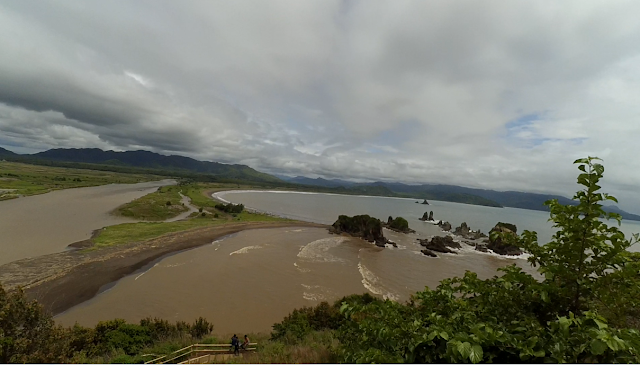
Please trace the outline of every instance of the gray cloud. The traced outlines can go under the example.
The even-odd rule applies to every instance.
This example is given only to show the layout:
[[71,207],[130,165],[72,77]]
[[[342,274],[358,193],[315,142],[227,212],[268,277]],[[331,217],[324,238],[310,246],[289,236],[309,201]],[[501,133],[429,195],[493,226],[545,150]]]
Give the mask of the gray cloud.
[[467,186],[570,194],[574,189],[572,159],[591,154],[605,158],[608,188],[628,202],[621,207],[633,210],[640,200],[633,187],[640,185],[640,161],[629,158],[640,154],[634,136],[640,135],[640,50],[639,3],[631,1],[602,2],[416,1],[281,1],[259,2],[233,1],[188,2],[150,1],[114,1],[94,3],[79,1],[28,1],[0,2],[0,144],[25,152],[57,147],[96,147],[122,150],[140,148],[165,153],[179,153],[202,159],[245,164],[267,172],[360,179],[461,184]]

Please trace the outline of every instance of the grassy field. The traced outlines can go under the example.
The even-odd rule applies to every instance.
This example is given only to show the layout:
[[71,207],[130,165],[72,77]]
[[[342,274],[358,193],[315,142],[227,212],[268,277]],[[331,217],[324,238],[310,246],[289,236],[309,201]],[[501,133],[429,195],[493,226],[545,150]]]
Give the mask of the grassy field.
[[166,186],[158,189],[158,191],[146,195],[129,203],[122,205],[117,209],[114,214],[132,218],[150,221],[162,221],[176,216],[189,209],[181,204],[180,188],[175,186]]
[[116,183],[133,183],[156,180],[161,178],[151,175],[116,173],[112,172],[67,168],[42,166],[11,162],[0,161],[0,200],[5,200],[23,196],[40,194],[55,190],[71,188],[95,186]]
[[212,184],[200,183],[198,184],[194,184],[186,185],[182,187],[183,194],[189,197],[193,205],[204,208],[212,208],[220,202],[214,200],[204,192],[209,192],[233,190],[243,190],[256,189],[261,190],[262,188],[250,185],[228,184]]
[[246,212],[242,212],[234,217],[223,213],[217,213],[219,218],[212,218],[212,215],[200,216],[186,220],[171,222],[149,222],[127,223],[106,227],[93,239],[95,245],[90,249],[94,249],[135,242],[140,242],[159,237],[165,234],[187,230],[200,227],[222,225],[227,223],[246,222],[266,222],[289,221],[286,219],[260,214]]

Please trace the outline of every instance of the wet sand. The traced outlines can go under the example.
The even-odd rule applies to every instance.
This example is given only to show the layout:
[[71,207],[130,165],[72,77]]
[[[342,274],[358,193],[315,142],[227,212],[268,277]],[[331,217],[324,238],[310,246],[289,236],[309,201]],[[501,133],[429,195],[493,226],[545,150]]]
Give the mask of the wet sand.
[[135,184],[113,184],[93,187],[59,190],[44,194],[3,201],[0,201],[0,265],[26,258],[49,254],[62,251],[72,242],[89,239],[94,230],[107,226],[132,221],[128,218],[114,216],[109,213],[117,207],[154,191],[161,186],[174,184],[173,179]]
[[94,297],[104,286],[115,282],[163,256],[207,244],[221,237],[248,229],[287,227],[326,227],[318,224],[299,222],[250,222],[246,223],[234,223],[221,226],[205,227],[170,234],[141,243],[134,243],[91,251],[69,251],[20,260],[0,266],[0,282],[8,289],[23,286],[28,297],[38,300],[46,310],[55,315]]

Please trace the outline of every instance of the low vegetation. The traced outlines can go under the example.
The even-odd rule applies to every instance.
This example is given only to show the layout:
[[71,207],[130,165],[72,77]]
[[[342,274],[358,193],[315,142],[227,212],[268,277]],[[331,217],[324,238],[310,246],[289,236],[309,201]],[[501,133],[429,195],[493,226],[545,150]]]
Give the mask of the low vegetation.
[[129,203],[123,205],[116,209],[115,214],[123,216],[142,220],[153,221],[160,221],[172,218],[188,210],[181,202],[180,188],[175,186],[160,187],[156,192],[148,194]]
[[257,213],[243,212],[234,216],[218,214],[218,218],[213,215],[202,215],[198,213],[195,217],[190,219],[172,222],[149,222],[127,223],[106,227],[104,228],[92,239],[94,244],[91,249],[94,249],[135,242],[140,242],[156,238],[169,233],[184,231],[201,227],[221,225],[230,223],[253,222],[267,222],[290,221],[287,219]]
[[132,174],[58,167],[42,166],[12,162],[0,161],[0,201],[18,197],[46,193],[55,190],[71,188],[95,186],[116,183],[134,183],[161,179],[157,176],[142,174]]
[[229,203],[227,204],[219,204],[215,205],[215,208],[220,211],[223,212],[232,214],[236,214],[241,213],[244,209],[244,205],[242,204],[235,204]]

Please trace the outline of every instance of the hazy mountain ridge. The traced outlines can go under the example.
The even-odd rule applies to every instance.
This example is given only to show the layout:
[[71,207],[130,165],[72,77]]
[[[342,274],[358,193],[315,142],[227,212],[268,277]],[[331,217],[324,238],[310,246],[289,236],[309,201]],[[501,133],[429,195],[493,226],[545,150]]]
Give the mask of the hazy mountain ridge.
[[11,151],[5,149],[1,147],[0,148],[0,157],[9,157],[16,156],[17,154]]
[[[509,207],[533,210],[549,211],[544,202],[551,199],[556,199],[562,204],[574,204],[573,200],[563,196],[551,194],[530,193],[513,191],[498,191],[485,189],[469,188],[455,185],[437,184],[429,184],[413,185],[401,183],[377,182],[360,184],[337,179],[329,180],[320,178],[314,179],[299,176],[288,180],[298,182],[303,184],[328,187],[328,183],[334,185],[339,182],[344,182],[351,187],[370,185],[388,188],[391,192],[409,197],[475,204],[477,205]],[[604,211],[618,213],[625,219],[640,221],[640,215],[635,214],[624,211],[616,206],[604,206]]]
[[237,179],[258,182],[269,182],[276,183],[282,181],[277,178],[255,170],[245,165],[233,164],[225,164],[216,162],[202,161],[187,157],[175,155],[168,156],[143,150],[118,152],[109,150],[105,151],[95,148],[53,149],[33,154],[20,155],[16,154],[4,156],[20,161],[28,162],[36,160],[68,162],[83,164],[95,164],[113,166],[188,172],[210,175],[227,179]]

